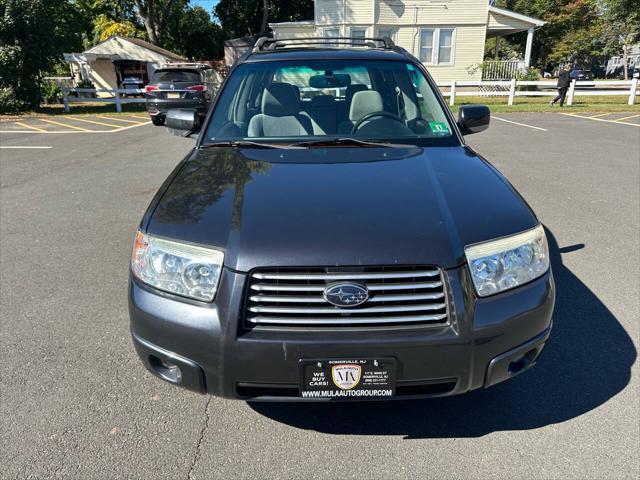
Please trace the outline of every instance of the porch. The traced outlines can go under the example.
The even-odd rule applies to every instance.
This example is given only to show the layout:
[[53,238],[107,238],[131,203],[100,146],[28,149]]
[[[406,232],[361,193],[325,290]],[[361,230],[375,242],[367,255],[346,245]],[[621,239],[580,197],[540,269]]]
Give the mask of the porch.
[[498,51],[500,38],[512,34],[527,31],[527,36],[524,53],[522,58],[507,60],[494,60],[483,62],[482,80],[508,80],[514,78],[517,73],[530,67],[531,61],[531,56],[534,34],[535,30],[543,26],[545,22],[535,18],[492,6],[490,6],[486,34],[486,38],[496,38],[496,55]]

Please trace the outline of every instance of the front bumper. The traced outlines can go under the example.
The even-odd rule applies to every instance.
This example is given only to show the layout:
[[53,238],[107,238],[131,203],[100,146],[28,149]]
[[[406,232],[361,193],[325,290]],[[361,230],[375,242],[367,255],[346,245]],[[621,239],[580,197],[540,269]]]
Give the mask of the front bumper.
[[525,286],[485,299],[475,298],[467,269],[463,267],[446,271],[449,288],[450,324],[439,327],[423,326],[307,328],[243,328],[242,308],[246,275],[224,269],[215,304],[192,302],[155,291],[131,278],[129,290],[129,307],[133,342],[142,361],[151,372],[171,382],[195,391],[230,398],[261,400],[298,401],[299,360],[313,358],[347,358],[392,357],[396,359],[396,398],[419,398],[458,394],[495,384],[519,374],[534,365],[549,336],[555,295],[555,289],[551,272]]

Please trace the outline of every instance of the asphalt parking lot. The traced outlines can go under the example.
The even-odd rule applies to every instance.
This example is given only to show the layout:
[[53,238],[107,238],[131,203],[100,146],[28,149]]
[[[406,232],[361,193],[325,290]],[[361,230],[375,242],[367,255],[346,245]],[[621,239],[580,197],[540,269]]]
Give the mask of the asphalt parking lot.
[[[128,122],[84,116],[84,120],[121,125],[116,127],[58,119],[88,132],[32,119],[19,122],[28,126],[0,123],[0,270],[1,274],[0,373],[0,478],[182,478],[186,479],[231,478],[638,478],[640,471],[640,385],[637,364],[640,309],[640,114],[568,114],[497,114],[488,132],[468,137],[469,144],[493,162],[523,194],[547,228],[558,292],[552,337],[537,367],[509,382],[463,396],[422,401],[355,404],[250,404],[199,395],[166,384],[148,374],[139,362],[129,338],[126,290],[130,249],[137,223],[157,188],[193,143],[131,116]],[[78,134],[51,134],[33,128],[50,131],[71,130]]]

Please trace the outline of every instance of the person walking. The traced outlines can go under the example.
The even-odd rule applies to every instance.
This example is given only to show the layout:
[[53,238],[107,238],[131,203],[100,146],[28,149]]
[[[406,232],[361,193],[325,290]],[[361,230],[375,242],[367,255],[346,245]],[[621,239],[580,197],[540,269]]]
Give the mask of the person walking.
[[567,91],[569,87],[571,80],[569,74],[571,69],[571,65],[567,63],[564,67],[560,70],[557,83],[558,94],[553,100],[549,102],[549,105],[552,106],[558,101],[560,101],[560,106],[563,107]]

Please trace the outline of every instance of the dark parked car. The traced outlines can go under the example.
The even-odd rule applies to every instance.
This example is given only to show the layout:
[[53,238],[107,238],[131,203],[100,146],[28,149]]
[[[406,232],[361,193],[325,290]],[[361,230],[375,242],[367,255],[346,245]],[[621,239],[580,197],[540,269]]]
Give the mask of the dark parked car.
[[[263,39],[231,70],[192,149],[163,184],[142,218],[133,247],[129,292],[129,306],[133,343],[145,367],[162,379],[197,392],[244,400],[340,400],[410,398],[451,395],[489,386],[518,375],[534,365],[551,332],[555,291],[544,228],[527,203],[494,166],[465,144],[463,136],[482,131],[489,125],[489,109],[478,105],[462,106],[456,122],[424,65],[388,39],[330,39],[341,48],[290,41]],[[195,112],[170,110],[166,126],[186,134],[199,129]]]
[[170,109],[190,109],[196,111],[201,119],[205,116],[215,92],[215,86],[212,80],[212,70],[210,66],[202,64],[177,64],[173,65],[167,65],[155,71],[151,81],[146,87],[145,92],[147,110],[154,125],[160,126],[164,125],[166,113]]
[[572,80],[581,81],[593,81],[594,77],[593,73],[589,70],[581,70],[575,69],[570,71],[569,75]]

